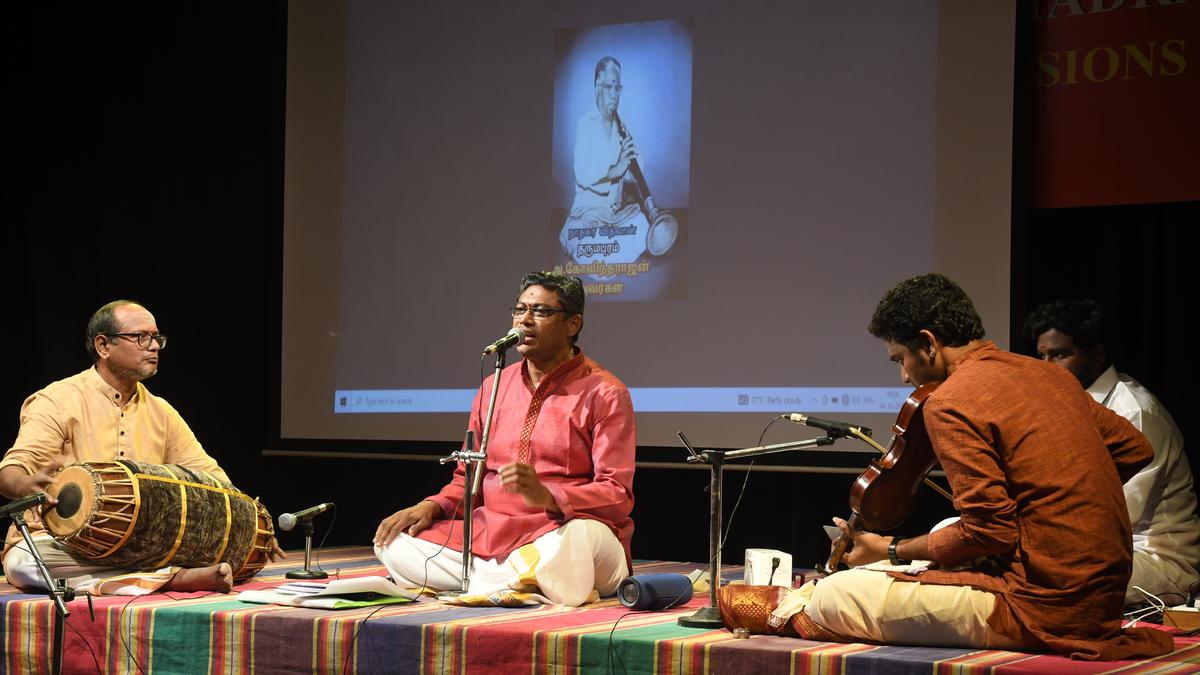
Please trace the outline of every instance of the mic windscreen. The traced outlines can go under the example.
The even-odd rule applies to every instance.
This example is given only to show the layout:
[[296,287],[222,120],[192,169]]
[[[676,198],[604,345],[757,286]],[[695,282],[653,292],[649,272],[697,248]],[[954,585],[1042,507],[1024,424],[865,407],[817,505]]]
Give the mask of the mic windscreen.
[[78,484],[72,482],[63,486],[57,495],[58,503],[55,507],[55,511],[59,517],[66,519],[74,516],[78,511],[82,502],[82,489]]
[[683,574],[671,573],[659,573],[657,574],[634,575],[627,578],[620,583],[617,594],[621,604],[628,608],[638,610],[657,610],[680,607],[690,601],[693,595],[692,581]]
[[289,531],[293,529],[296,523],[295,518],[291,513],[284,513],[279,516],[278,521],[279,528],[283,531]]

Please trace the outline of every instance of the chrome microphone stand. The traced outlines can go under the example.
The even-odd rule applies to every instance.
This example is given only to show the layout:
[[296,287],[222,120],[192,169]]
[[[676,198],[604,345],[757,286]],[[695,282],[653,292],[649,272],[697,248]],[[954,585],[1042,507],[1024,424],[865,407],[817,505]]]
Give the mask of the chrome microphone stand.
[[487,409],[483,425],[478,453],[474,451],[474,434],[468,429],[463,448],[440,460],[442,464],[460,461],[464,462],[465,475],[463,505],[464,503],[463,520],[462,581],[460,590],[446,592],[440,595],[453,596],[466,593],[469,587],[472,543],[473,510],[475,498],[479,496],[487,455],[487,450],[498,392],[501,373],[505,366],[505,349],[498,349],[496,353],[496,358],[492,385]]
[[[54,619],[53,654],[52,673],[59,675],[62,671],[64,648],[65,624],[70,613],[65,603],[74,599],[75,591],[65,584],[65,580],[56,580],[45,564],[32,538],[22,512],[15,511],[9,514],[22,536],[28,550],[33,557],[49,596],[55,607],[57,615]],[[92,601],[89,595],[89,606]]]
[[285,573],[285,577],[289,579],[294,579],[311,580],[328,578],[329,574],[321,570],[315,570],[311,569],[311,556],[314,527],[311,519],[305,521],[304,525],[305,529],[305,544],[304,567],[302,570],[295,570]]

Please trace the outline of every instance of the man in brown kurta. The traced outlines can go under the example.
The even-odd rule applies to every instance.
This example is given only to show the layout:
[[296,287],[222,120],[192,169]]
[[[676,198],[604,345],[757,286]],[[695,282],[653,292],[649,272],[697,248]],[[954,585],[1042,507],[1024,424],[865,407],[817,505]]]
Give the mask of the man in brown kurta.
[[[1052,651],[1082,659],[1117,659],[1157,655],[1172,651],[1171,637],[1150,628],[1122,629],[1123,594],[1131,571],[1131,534],[1121,484],[1152,458],[1152,447],[1128,421],[1094,402],[1062,368],[1000,350],[983,338],[983,325],[965,293],[948,278],[931,274],[903,281],[882,298],[869,330],[884,341],[890,358],[900,364],[902,379],[915,385],[943,381],[922,406],[929,439],[951,485],[960,520],[928,535],[904,540],[865,532],[854,532],[854,548],[845,560],[853,566],[890,559],[894,571],[850,570],[818,582],[805,609],[791,623],[814,638],[885,641],[891,635],[912,635],[903,624],[921,625],[920,635],[952,635],[945,641],[958,645]],[[933,591],[931,598],[962,591],[961,607],[936,608],[935,612],[914,612],[909,592]],[[911,559],[933,560],[932,568],[912,574],[902,572]],[[863,597],[881,577],[883,598]],[[887,618],[864,616],[874,610]]]

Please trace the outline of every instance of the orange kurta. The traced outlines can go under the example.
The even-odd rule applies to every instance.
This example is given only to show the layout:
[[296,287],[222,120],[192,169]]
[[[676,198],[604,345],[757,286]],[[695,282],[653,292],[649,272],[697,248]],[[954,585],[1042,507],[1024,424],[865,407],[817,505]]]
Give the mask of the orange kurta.
[[[32,395],[23,404],[20,415],[21,424],[17,439],[0,462],[0,469],[10,466],[18,466],[28,473],[45,470],[55,460],[63,466],[85,462],[108,462],[125,459],[156,464],[176,464],[212,474],[224,480],[229,478],[214,459],[206,453],[194,434],[180,415],[166,400],[151,394],[141,382],[137,383],[134,395],[128,402],[121,401],[120,394],[91,367],[77,375],[53,383]],[[23,539],[13,525],[8,532],[5,549]],[[39,522],[29,517],[30,530],[42,530]]]
[[1035,650],[1049,650],[1082,659],[1116,659],[1157,655],[1172,651],[1172,638],[1154,629],[1121,630],[1124,592],[1131,571],[1132,539],[1121,484],[1151,459],[1154,450],[1129,422],[1093,401],[1069,372],[1061,367],[999,350],[989,341],[952,364],[949,377],[923,405],[929,438],[951,485],[961,521],[929,535],[929,548],[934,561],[947,567],[988,555],[1000,563],[995,572],[934,570],[900,578],[928,583],[966,585],[995,593],[998,601],[988,622],[992,629]]

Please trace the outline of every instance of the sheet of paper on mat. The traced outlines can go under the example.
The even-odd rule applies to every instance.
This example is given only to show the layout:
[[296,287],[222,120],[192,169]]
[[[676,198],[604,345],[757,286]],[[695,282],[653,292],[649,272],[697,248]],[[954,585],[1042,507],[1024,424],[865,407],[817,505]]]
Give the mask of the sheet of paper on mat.
[[325,583],[303,582],[291,582],[276,588],[244,591],[238,595],[238,601],[261,604],[276,604],[312,608],[343,609],[373,605],[411,602],[419,596],[415,592],[400,587],[383,577],[374,576],[339,579]]

